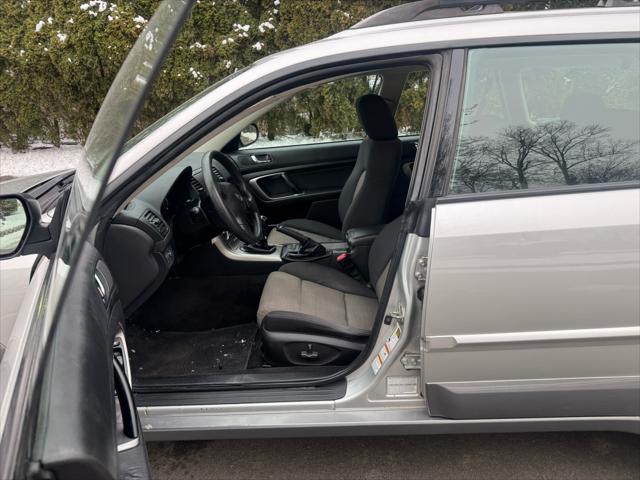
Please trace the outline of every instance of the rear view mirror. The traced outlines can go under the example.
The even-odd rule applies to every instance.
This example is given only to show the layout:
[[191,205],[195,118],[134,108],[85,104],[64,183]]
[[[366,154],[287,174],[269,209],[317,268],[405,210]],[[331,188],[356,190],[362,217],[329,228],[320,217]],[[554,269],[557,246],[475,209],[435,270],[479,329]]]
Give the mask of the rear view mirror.
[[22,198],[15,196],[4,196],[0,198],[0,258],[4,258],[14,256],[21,248],[28,233],[29,227],[29,219],[26,206]]
[[250,124],[243,128],[243,129],[240,133],[240,143],[241,147],[246,147],[254,143],[258,140],[259,136],[259,130],[256,124]]

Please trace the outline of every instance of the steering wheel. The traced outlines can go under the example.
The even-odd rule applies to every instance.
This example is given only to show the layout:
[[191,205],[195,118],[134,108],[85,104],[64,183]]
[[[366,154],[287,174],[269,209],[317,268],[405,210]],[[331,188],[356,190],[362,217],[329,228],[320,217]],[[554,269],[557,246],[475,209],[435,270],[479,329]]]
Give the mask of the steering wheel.
[[[255,200],[248,183],[241,174],[234,160],[228,155],[218,151],[212,151],[208,155],[204,155],[202,161],[202,172],[207,192],[216,211],[229,230],[241,240],[250,245],[260,242],[263,238],[263,223]],[[219,162],[230,174],[230,181],[221,181],[214,173],[212,167],[212,160]]]

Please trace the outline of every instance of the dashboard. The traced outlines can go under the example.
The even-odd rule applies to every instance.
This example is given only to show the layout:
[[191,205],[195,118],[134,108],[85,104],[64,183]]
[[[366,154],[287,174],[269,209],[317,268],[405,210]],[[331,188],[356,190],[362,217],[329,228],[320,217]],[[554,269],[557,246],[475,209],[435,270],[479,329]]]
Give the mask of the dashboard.
[[[121,299],[127,314],[132,313],[162,284],[182,253],[199,244],[208,241],[223,230],[206,192],[201,172],[201,163],[204,152],[191,154],[152,183],[127,204],[113,219],[105,235],[103,253],[120,289]],[[213,165],[221,179],[228,178],[228,172],[220,165]]]

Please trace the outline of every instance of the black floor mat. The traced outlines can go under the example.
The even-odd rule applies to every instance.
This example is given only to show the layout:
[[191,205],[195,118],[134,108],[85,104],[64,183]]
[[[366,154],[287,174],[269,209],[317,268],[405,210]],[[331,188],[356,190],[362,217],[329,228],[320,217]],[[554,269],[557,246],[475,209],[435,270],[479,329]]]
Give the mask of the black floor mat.
[[148,331],[136,325],[129,325],[126,332],[133,377],[160,377],[205,375],[223,372],[227,373],[246,369],[255,339],[257,330],[256,322],[211,331],[189,332],[176,332]]
[[178,332],[203,331],[256,322],[256,314],[260,298],[266,279],[266,275],[236,275],[232,276],[217,276],[169,278],[131,318],[131,322],[150,331],[156,330]]

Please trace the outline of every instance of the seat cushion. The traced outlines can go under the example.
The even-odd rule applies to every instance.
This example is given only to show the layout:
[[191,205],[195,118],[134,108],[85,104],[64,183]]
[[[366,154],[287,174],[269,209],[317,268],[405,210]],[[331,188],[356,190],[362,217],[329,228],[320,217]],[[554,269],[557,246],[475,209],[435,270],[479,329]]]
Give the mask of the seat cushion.
[[280,270],[269,275],[263,291],[257,315],[259,326],[272,313],[273,320],[278,323],[278,328],[286,327],[287,331],[296,330],[300,332],[321,330],[330,334],[364,336],[370,334],[378,307],[378,302],[374,292],[370,288],[338,270],[319,264],[303,262],[286,264]]
[[[324,223],[308,219],[292,219],[281,222],[281,224],[299,232],[317,242],[322,243],[326,243],[344,241],[341,230]],[[270,232],[267,239],[268,245],[276,245],[295,244],[299,242],[288,235],[278,231],[274,228]]]

